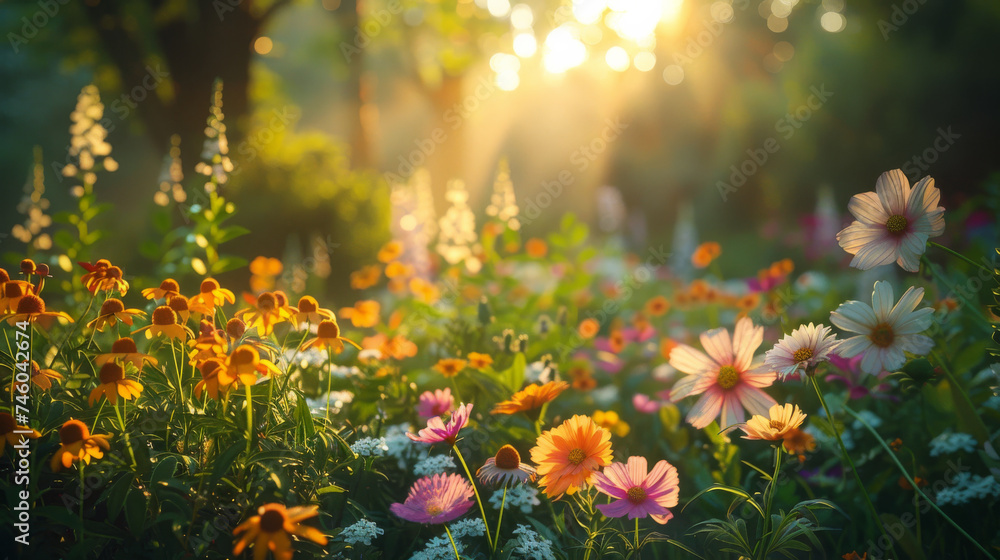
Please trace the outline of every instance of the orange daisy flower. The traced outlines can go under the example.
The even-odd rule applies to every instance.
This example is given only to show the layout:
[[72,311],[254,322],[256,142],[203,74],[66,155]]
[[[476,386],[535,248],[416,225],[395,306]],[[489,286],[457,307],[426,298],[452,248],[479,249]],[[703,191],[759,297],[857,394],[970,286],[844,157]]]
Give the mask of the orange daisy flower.
[[224,393],[229,390],[232,384],[222,384],[220,381],[220,374],[226,371],[225,358],[209,358],[198,364],[198,368],[201,374],[202,378],[194,388],[193,393],[196,398],[201,398],[202,392],[207,392],[209,396],[214,399],[219,400],[220,391]]
[[311,296],[306,295],[301,297],[293,315],[295,325],[300,325],[304,323],[308,323],[317,324],[323,320],[327,320],[334,319],[334,313],[328,309],[320,308],[316,299]]
[[96,328],[97,331],[102,332],[106,326],[114,326],[119,320],[132,327],[133,321],[133,317],[137,316],[141,317],[145,317],[145,313],[141,310],[132,308],[128,309],[124,308],[122,301],[116,298],[109,298],[101,306],[98,316],[87,324],[87,328]]
[[39,296],[32,294],[27,294],[19,300],[14,314],[8,317],[7,321],[9,325],[13,325],[18,322],[27,321],[34,322],[46,330],[50,328],[55,319],[64,319],[69,322],[73,322],[72,318],[64,312],[52,312],[46,311],[45,303]]
[[[120,267],[111,265],[107,260],[103,259],[98,261],[98,266],[84,275],[81,279],[83,283],[92,294],[98,291],[108,291],[117,290],[121,295],[125,296],[129,288],[129,283],[123,279],[123,272]],[[103,266],[105,262],[108,266]]]
[[414,271],[413,267],[398,261],[394,261],[387,264],[385,268],[385,273],[386,277],[391,279],[408,277],[413,275]]
[[18,280],[8,280],[3,283],[3,292],[0,296],[0,307],[5,312],[13,312],[17,309],[17,305],[24,296],[34,293],[34,286],[29,282]]
[[[37,439],[41,434],[37,431],[25,426],[20,426],[16,424],[15,419],[9,412],[0,412],[0,456],[2,456],[8,443],[12,446],[17,445],[23,441],[22,438]],[[21,434],[15,433],[15,430],[24,431],[29,431],[30,433]]]
[[454,377],[466,367],[467,361],[463,359],[455,358],[444,358],[439,360],[433,368],[447,378]]
[[91,392],[88,401],[92,406],[103,394],[111,404],[116,405],[119,395],[127,401],[140,395],[143,388],[140,383],[126,378],[124,368],[114,361],[104,363],[99,372],[100,384]]
[[65,422],[59,430],[60,448],[54,455],[50,463],[52,470],[57,472],[61,467],[69,468],[73,462],[82,460],[85,464],[89,464],[92,459],[100,459],[104,456],[101,449],[108,450],[110,446],[107,440],[110,436],[101,434],[90,434],[89,430],[83,422],[71,418]]
[[50,369],[42,369],[36,361],[32,360],[31,365],[32,372],[31,381],[36,385],[43,390],[47,390],[51,389],[53,380],[58,381],[63,379],[63,376],[54,370]]
[[174,310],[177,315],[180,324],[186,324],[190,316],[189,299],[182,295],[177,295],[167,300],[167,306]]
[[123,363],[130,363],[135,366],[137,370],[141,370],[145,362],[155,366],[158,364],[158,360],[152,356],[138,351],[135,341],[129,337],[125,337],[117,340],[113,343],[110,352],[97,355],[94,359],[94,364],[100,367],[111,361],[119,361]]
[[377,265],[368,265],[350,274],[350,285],[352,289],[363,290],[375,285],[379,281],[381,274],[381,267]]
[[753,293],[749,293],[737,299],[735,305],[741,312],[748,313],[757,308],[760,303],[760,294],[755,292]]
[[222,288],[218,282],[212,278],[207,278],[201,282],[199,294],[190,298],[189,303],[190,310],[196,312],[210,315],[214,314],[215,307],[222,304],[225,301],[231,304],[235,303],[235,296],[230,290]]
[[145,298],[153,300],[165,298],[168,300],[173,297],[180,295],[180,290],[178,282],[171,278],[167,278],[156,288],[149,288],[143,289],[141,293]]
[[380,305],[377,301],[369,300],[363,300],[355,303],[354,307],[341,309],[339,313],[342,317],[350,319],[353,325],[356,327],[362,328],[375,326],[379,321]]
[[316,516],[319,506],[295,507],[287,509],[281,504],[271,503],[261,506],[258,510],[258,514],[236,527],[233,531],[234,536],[243,533],[233,548],[233,555],[238,555],[253,542],[255,560],[264,560],[269,549],[277,560],[291,560],[293,555],[290,536],[294,535],[311,540],[321,545],[326,545],[328,540],[319,530],[299,523],[304,520]]
[[530,238],[525,244],[526,253],[531,257],[536,258],[542,258],[546,256],[548,250],[548,246],[543,240],[536,238]]
[[271,292],[263,292],[258,296],[254,307],[241,310],[236,313],[246,324],[248,328],[256,328],[261,336],[266,336],[272,333],[274,325],[290,320],[292,315],[287,309],[281,307],[275,294]]
[[492,365],[493,361],[492,357],[486,354],[474,352],[470,352],[467,356],[470,367],[480,370],[483,370]]
[[422,302],[428,304],[432,304],[440,299],[440,291],[434,284],[419,277],[410,278],[409,285],[410,290],[417,299]]
[[401,243],[397,241],[390,241],[383,246],[379,251],[377,255],[378,260],[383,263],[388,263],[397,260],[402,255],[403,247]]
[[378,350],[381,355],[390,357],[396,360],[401,360],[406,358],[415,356],[417,352],[417,348],[416,344],[401,335],[396,335],[390,339],[385,335],[381,333],[363,339],[361,345],[363,349],[370,350]]
[[[229,348],[229,343],[223,335],[223,331],[216,329],[214,325],[210,321],[202,320],[198,337],[188,342],[188,345],[192,347],[192,352],[188,355],[189,363],[194,364],[202,360],[221,356],[225,356]],[[232,319],[238,321],[238,319]]]
[[563,381],[553,381],[540,386],[534,383],[513,394],[510,399],[496,404],[492,410],[492,414],[509,414],[536,409],[551,401],[568,388],[569,384]]
[[262,359],[256,348],[249,344],[242,344],[233,350],[225,360],[226,371],[217,373],[221,384],[229,385],[238,381],[246,385],[252,385],[256,383],[258,373],[266,376],[279,375],[281,372],[274,363],[267,359]]
[[596,319],[590,318],[586,318],[579,324],[578,331],[581,336],[585,339],[593,338],[600,330],[600,324]]
[[621,419],[617,412],[613,411],[603,411],[597,410],[592,416],[595,423],[601,427],[609,430],[615,435],[619,437],[625,437],[630,431],[630,427],[627,422]]
[[163,335],[171,339],[178,339],[182,341],[186,341],[188,337],[193,337],[194,335],[192,331],[182,324],[178,324],[176,312],[168,306],[163,305],[156,308],[153,312],[150,324],[135,330],[132,335],[145,330],[145,335],[147,339],[151,339],[155,336]]
[[476,475],[483,484],[492,484],[497,483],[505,486],[512,483],[522,483],[535,480],[535,469],[521,461],[520,455],[512,445],[503,445],[494,456],[486,460],[485,464],[477,471]]
[[670,304],[668,299],[662,295],[658,295],[649,300],[645,305],[645,309],[648,314],[655,317],[663,315],[668,312],[670,308]]
[[793,428],[783,435],[783,446],[789,452],[801,456],[807,451],[814,451],[816,447],[816,442],[814,437],[810,434],[798,428]]
[[549,498],[557,498],[565,494],[571,494],[587,484],[595,471],[610,464],[612,460],[612,454],[609,431],[600,427],[589,416],[575,415],[556,428],[543,432],[536,441],[536,445],[530,452],[532,461],[537,465],[536,470],[541,477],[539,484]]
[[705,242],[697,247],[691,258],[691,262],[695,267],[700,269],[708,267],[712,262],[721,255],[721,246],[716,242]]
[[310,348],[325,349],[331,350],[336,353],[342,352],[344,347],[342,342],[347,342],[355,346],[360,350],[362,348],[354,342],[341,336],[340,328],[335,319],[321,321],[317,328],[317,335],[315,338],[305,341],[300,348],[300,350],[306,350]]

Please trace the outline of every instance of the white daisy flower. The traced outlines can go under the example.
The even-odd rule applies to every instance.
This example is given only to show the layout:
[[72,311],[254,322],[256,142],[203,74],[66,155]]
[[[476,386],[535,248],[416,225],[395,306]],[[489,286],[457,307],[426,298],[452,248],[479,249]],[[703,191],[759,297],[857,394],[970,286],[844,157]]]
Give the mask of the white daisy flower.
[[929,353],[934,344],[932,338],[919,334],[931,326],[933,309],[926,307],[914,311],[924,295],[923,288],[910,287],[894,305],[893,289],[887,281],[875,282],[872,298],[872,306],[862,302],[852,300],[841,304],[831,315],[831,322],[839,329],[859,334],[838,343],[836,353],[845,358],[850,358],[863,354],[860,366],[862,371],[872,374],[896,370],[906,362],[904,351],[921,356]]
[[908,180],[901,170],[897,169],[882,174],[876,182],[876,192],[868,192],[854,195],[847,207],[857,220],[836,235],[841,248],[854,256],[849,266],[864,270],[896,262],[904,269],[911,272],[918,271],[919,258],[925,251],[928,239],[942,234],[944,229],[943,207],[939,206],[940,194],[931,177],[922,178],[911,190]]
[[768,370],[777,372],[781,380],[798,372],[802,373],[820,363],[828,360],[831,352],[840,343],[836,339],[836,334],[830,334],[831,327],[810,323],[806,325],[802,325],[783,337],[774,347],[765,354],[765,365]]

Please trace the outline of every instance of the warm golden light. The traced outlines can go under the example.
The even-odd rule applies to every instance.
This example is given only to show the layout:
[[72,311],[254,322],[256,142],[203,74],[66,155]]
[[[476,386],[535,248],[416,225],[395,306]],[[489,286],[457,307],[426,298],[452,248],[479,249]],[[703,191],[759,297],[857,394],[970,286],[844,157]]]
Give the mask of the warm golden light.
[[253,47],[256,52],[261,55],[265,55],[269,54],[272,50],[273,46],[273,42],[270,38],[265,36],[261,36],[256,39],[254,43]]

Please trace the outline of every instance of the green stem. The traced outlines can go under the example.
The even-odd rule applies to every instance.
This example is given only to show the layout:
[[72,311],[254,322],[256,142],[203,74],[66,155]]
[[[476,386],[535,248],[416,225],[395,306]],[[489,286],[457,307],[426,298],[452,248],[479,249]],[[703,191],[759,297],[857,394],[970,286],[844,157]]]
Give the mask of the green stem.
[[503,492],[499,515],[498,518],[496,530],[496,535],[493,541],[492,546],[492,552],[495,556],[496,546],[498,545],[500,533],[500,528],[502,523],[502,519],[505,505],[505,501],[507,493],[507,484],[505,483],[503,488]]
[[324,426],[329,425],[329,414],[332,385],[333,372],[332,359],[332,352],[330,348],[326,348],[327,356],[327,382],[326,406]]
[[251,446],[253,429],[252,414],[252,386],[244,383],[246,396],[247,434],[247,448],[246,446],[247,457],[249,458],[251,451]]
[[638,556],[639,546],[639,519],[638,516],[635,520],[635,548]]
[[116,401],[113,407],[122,429],[122,433],[133,464],[133,469],[137,469],[137,463],[127,430],[124,418],[120,410],[119,409]]
[[929,241],[929,245],[943,250],[960,259],[986,272],[987,274],[992,275],[992,271],[973,261],[967,257],[949,248],[932,241]]
[[845,405],[843,409],[864,426],[877,440],[887,453],[890,459],[896,464],[903,476],[920,496],[925,501],[957,530],[980,550],[988,558],[992,560],[997,560],[991,554],[972,537],[958,524],[945,513],[931,500],[926,496],[915,481],[910,476],[883,438],[862,418],[855,412]]
[[79,508],[80,528],[79,532],[80,542],[83,542],[85,537],[84,520],[84,496],[85,474],[84,476],[85,462],[81,459],[78,464],[80,487],[80,501]]
[[495,547],[492,536],[490,532],[483,505],[475,480],[472,476],[465,460],[460,450],[454,443],[453,448],[462,465],[474,491],[474,494],[480,510],[489,543],[491,550],[495,550]]
[[836,439],[844,457],[847,461],[851,471],[857,484],[861,490],[870,511],[880,531],[881,535],[889,541],[893,557],[898,556],[894,547],[894,539],[887,534],[881,519],[878,514],[863,482],[843,442],[839,431],[836,426],[833,416],[828,407],[824,397],[819,387],[817,379],[814,374],[810,379],[828,420],[835,435]]
[[461,560],[455,541],[447,526],[448,525],[444,525],[445,529],[453,548],[455,554],[456,560]]
[[[773,500],[780,474],[782,459],[782,449],[780,444],[775,446],[775,462],[774,473],[770,482],[765,490],[764,523],[764,535],[768,535],[771,531],[771,512]],[[770,543],[764,549],[762,558],[766,558],[770,550]],[[768,542],[773,542],[773,537]]]

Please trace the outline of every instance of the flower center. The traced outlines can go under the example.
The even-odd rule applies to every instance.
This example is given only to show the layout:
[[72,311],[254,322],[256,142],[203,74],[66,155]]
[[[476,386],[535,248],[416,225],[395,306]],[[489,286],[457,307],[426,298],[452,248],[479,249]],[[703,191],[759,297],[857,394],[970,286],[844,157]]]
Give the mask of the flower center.
[[187,311],[189,310],[188,305],[188,299],[184,296],[178,295],[171,298],[168,303],[168,306],[172,309],[178,312]]
[[259,360],[259,354],[252,346],[242,345],[234,350],[231,355],[232,363],[239,365],[252,364],[257,364]]
[[312,313],[318,311],[318,304],[315,299],[314,299],[309,296],[303,296],[299,301],[298,306],[299,312],[304,313]]
[[271,533],[276,532],[282,529],[286,518],[282,512],[275,510],[268,510],[263,513],[260,518],[260,527],[262,531]]
[[60,442],[64,445],[70,445],[81,441],[89,437],[89,431],[84,423],[71,419],[62,426],[59,431]]
[[241,319],[233,318],[228,321],[226,325],[226,333],[233,339],[238,339],[242,337],[246,330],[246,324]]
[[25,259],[20,262],[20,267],[22,274],[29,275],[34,274],[36,270],[36,265],[34,261],[30,259]]
[[210,293],[215,290],[220,289],[220,285],[216,280],[212,279],[206,279],[201,282],[200,288],[200,293]]
[[33,294],[27,294],[19,300],[16,312],[18,314],[30,314],[45,313],[45,303],[41,298]]
[[14,419],[12,415],[8,413],[0,413],[0,435],[3,435],[12,433],[16,427]]
[[288,305],[288,301],[287,297],[285,293],[281,291],[275,291],[274,294],[276,305],[276,307],[284,308]]
[[6,269],[0,268],[0,284],[2,284],[10,281],[10,277],[8,271],[7,273]]
[[167,292],[179,292],[179,285],[177,281],[169,278],[162,281],[160,285],[160,289]]
[[582,449],[578,448],[575,448],[570,451],[568,455],[567,460],[574,465],[579,465],[586,459],[586,455]]
[[269,292],[264,292],[258,296],[257,307],[261,310],[273,310],[275,307],[277,302],[276,298],[274,294]]
[[770,419],[769,426],[773,429],[779,431],[785,428],[785,423],[780,420]]
[[101,384],[117,383],[124,379],[124,371],[121,366],[114,362],[106,362],[99,372],[99,377]]
[[124,305],[119,299],[111,298],[104,302],[102,305],[99,315],[106,316],[124,311]]
[[23,296],[25,294],[25,290],[21,289],[23,288],[22,284],[15,281],[7,281],[4,285],[4,296],[8,298],[14,298]]
[[106,269],[111,266],[111,262],[106,259],[99,259],[95,264],[93,269],[98,270]]
[[317,337],[325,339],[335,339],[339,337],[340,331],[339,326],[335,321],[325,320],[320,322],[317,328]]
[[905,216],[899,215],[893,215],[888,218],[886,225],[887,230],[892,234],[897,235],[905,232],[908,226],[908,221]]
[[122,278],[122,270],[116,266],[112,266],[107,269],[106,276],[108,278],[117,280]]
[[152,324],[160,326],[164,326],[176,324],[176,315],[174,310],[168,306],[159,306],[154,311],[152,315]]
[[133,339],[129,338],[121,338],[113,343],[111,350],[111,353],[137,353],[137,347]]
[[218,371],[222,365],[218,361],[213,359],[214,360],[206,360],[199,365],[199,370],[204,380],[211,379],[218,376]]
[[495,465],[499,468],[507,470],[517,469],[520,465],[520,457],[515,448],[510,445],[505,445],[498,450],[495,459]]
[[879,347],[884,348],[891,346],[894,340],[895,336],[891,325],[883,323],[877,325],[873,328],[869,337],[873,344]]
[[435,503],[426,504],[425,511],[430,516],[434,517],[443,513],[443,508],[439,505]]
[[646,500],[647,496],[646,491],[641,487],[637,486],[633,486],[627,490],[627,497],[630,502],[637,505],[642,503]]
[[805,361],[813,357],[813,352],[811,348],[804,347],[795,351],[793,355],[793,362],[800,362]]
[[738,382],[740,378],[739,374],[733,366],[723,366],[720,370],[717,379],[717,383],[719,387],[725,390],[733,388]]

